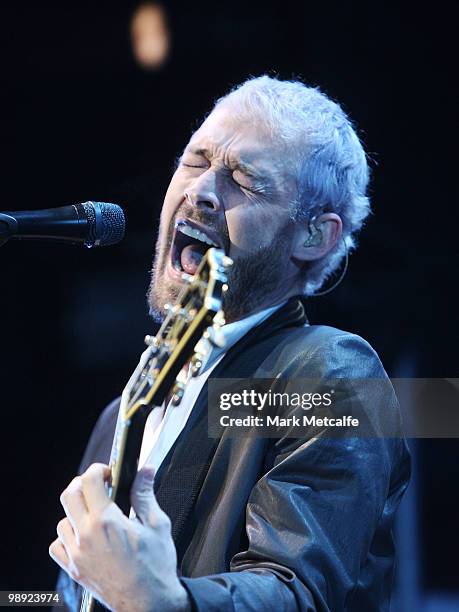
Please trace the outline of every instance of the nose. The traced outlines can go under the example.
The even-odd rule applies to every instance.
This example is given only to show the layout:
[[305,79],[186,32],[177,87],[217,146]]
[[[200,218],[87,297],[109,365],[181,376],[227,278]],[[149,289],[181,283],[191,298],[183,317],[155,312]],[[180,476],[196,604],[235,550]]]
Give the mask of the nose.
[[214,173],[207,171],[198,178],[189,188],[185,189],[184,194],[186,201],[194,206],[207,209],[213,212],[217,212],[221,210],[221,202],[216,189],[216,176],[209,176]]

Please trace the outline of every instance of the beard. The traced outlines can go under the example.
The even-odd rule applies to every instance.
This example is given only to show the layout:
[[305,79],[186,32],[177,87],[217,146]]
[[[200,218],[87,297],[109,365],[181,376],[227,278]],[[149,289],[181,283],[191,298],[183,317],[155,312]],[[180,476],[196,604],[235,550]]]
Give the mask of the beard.
[[[265,301],[267,295],[282,287],[285,274],[283,267],[280,263],[285,260],[285,254],[289,247],[291,239],[289,228],[292,223],[288,221],[276,234],[271,244],[260,248],[254,253],[236,259],[227,272],[227,280],[228,290],[222,295],[222,306],[227,323],[243,318],[252,313]],[[176,213],[170,223],[165,241],[161,240],[161,230],[157,240],[149,290],[147,295],[151,316],[160,324],[166,313],[165,304],[175,304],[183,286],[167,278],[165,272],[173,239],[175,219],[179,217],[196,221],[216,231],[223,241],[225,253],[229,252],[230,240],[226,224],[216,224],[215,219],[203,211],[198,211],[192,206],[184,204]]]

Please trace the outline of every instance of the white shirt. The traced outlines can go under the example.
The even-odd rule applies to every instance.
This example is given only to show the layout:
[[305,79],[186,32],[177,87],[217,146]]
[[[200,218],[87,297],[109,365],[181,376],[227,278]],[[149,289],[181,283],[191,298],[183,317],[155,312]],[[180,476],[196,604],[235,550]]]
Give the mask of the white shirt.
[[254,314],[235,322],[224,325],[221,329],[225,342],[224,348],[213,348],[208,360],[198,376],[194,377],[189,376],[181,402],[177,407],[170,402],[166,410],[165,403],[159,407],[155,407],[148,417],[145,426],[138,466],[139,469],[146,464],[151,465],[157,470],[170,450],[185,426],[195,403],[207,379],[228,350],[251,329],[258,325],[284,304],[283,303]]

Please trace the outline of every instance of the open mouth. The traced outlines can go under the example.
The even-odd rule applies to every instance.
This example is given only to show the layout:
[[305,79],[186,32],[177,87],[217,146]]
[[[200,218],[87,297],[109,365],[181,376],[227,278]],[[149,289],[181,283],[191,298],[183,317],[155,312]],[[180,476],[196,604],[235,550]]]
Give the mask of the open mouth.
[[192,275],[194,275],[203,257],[208,249],[212,247],[222,248],[221,241],[214,231],[199,225],[195,222],[181,219],[176,221],[171,249],[171,263],[174,270]]

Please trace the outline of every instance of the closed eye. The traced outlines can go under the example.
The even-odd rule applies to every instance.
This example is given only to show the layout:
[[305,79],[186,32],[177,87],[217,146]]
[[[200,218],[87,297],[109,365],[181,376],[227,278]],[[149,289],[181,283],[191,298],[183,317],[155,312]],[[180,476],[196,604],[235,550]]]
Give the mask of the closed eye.
[[252,194],[257,195],[257,194],[261,195],[264,193],[264,189],[258,186],[250,186],[244,185],[237,180],[234,176],[234,174],[233,174],[232,178],[234,182],[237,186],[243,190],[251,193]]
[[[251,193],[249,194],[257,195],[257,194],[261,195],[265,193],[265,189],[262,187],[249,187],[240,183],[235,177],[234,175],[237,170],[233,172],[230,171],[232,179],[237,186],[244,191]],[[183,161],[183,157],[178,157],[176,160],[176,168],[180,167],[194,169],[203,169],[205,170],[209,168],[208,164],[195,164]]]
[[255,193],[255,191],[254,189],[241,184],[236,180],[233,178],[234,181],[237,186],[246,191],[248,191],[252,193]]

